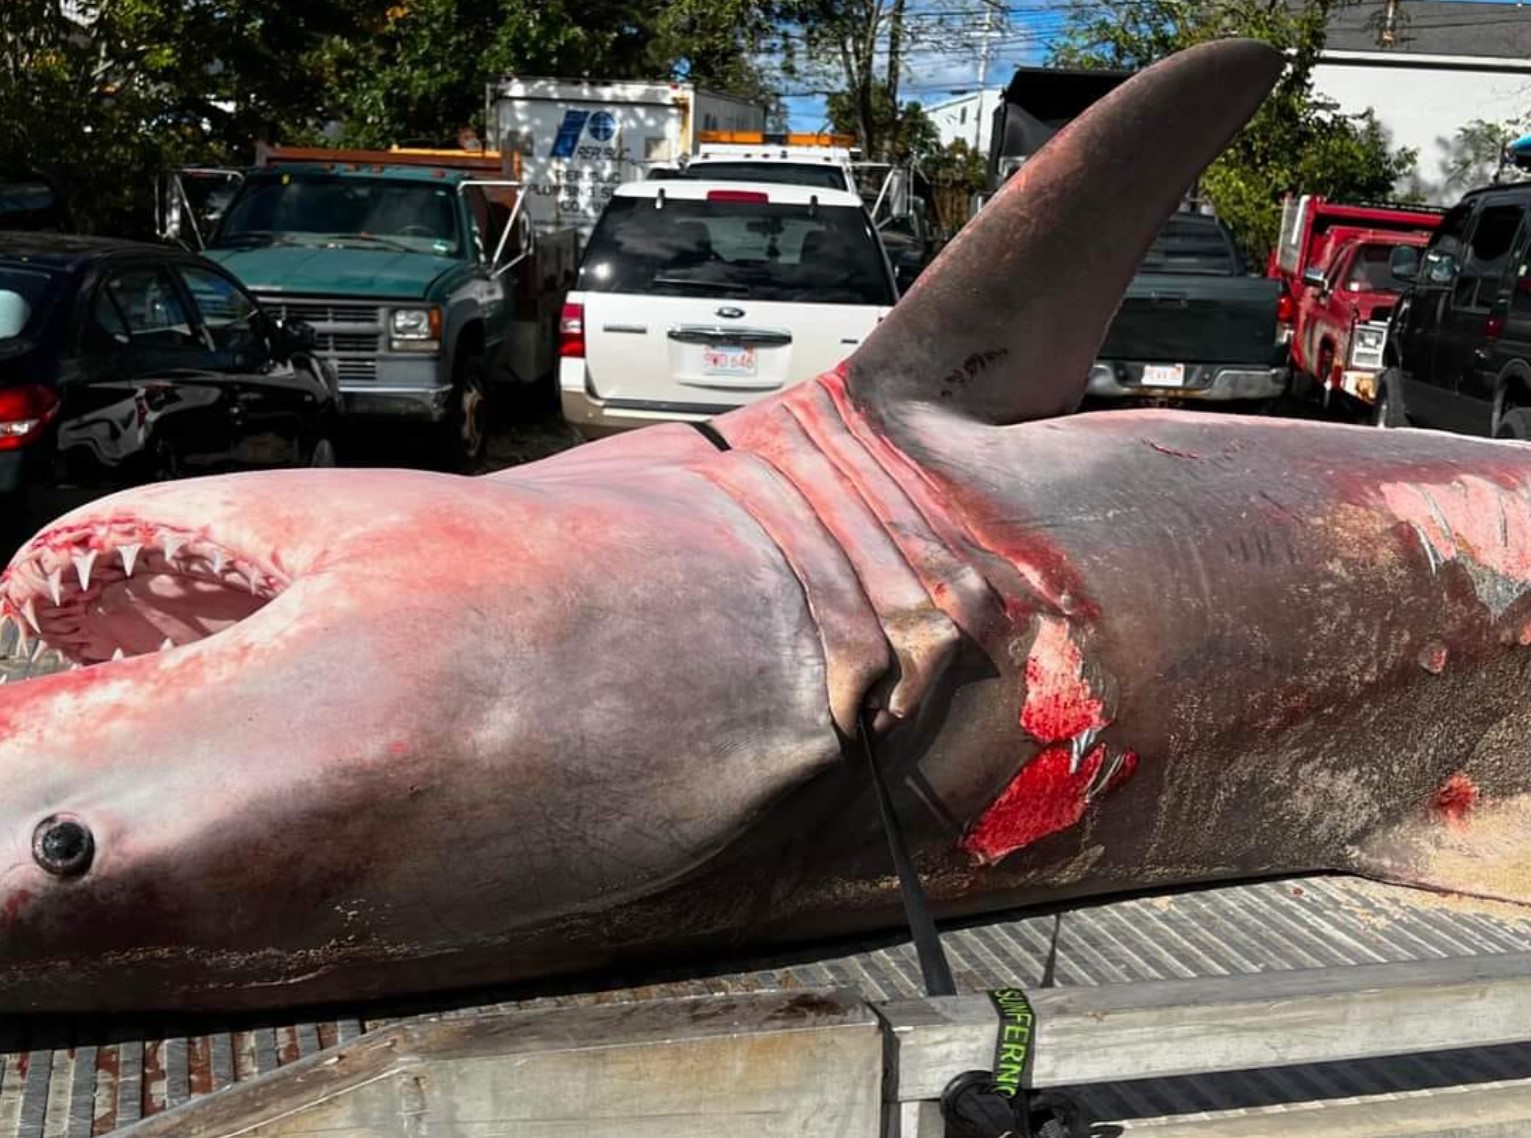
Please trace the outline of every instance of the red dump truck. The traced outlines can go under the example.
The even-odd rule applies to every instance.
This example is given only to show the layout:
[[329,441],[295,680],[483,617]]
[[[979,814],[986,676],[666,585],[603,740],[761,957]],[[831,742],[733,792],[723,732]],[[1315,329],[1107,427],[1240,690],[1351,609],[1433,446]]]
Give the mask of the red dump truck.
[[1376,378],[1381,371],[1388,320],[1401,287],[1388,268],[1390,253],[1399,245],[1424,246],[1444,211],[1422,206],[1354,205],[1331,202],[1316,194],[1288,197],[1284,205],[1280,239],[1269,260],[1266,274],[1283,282],[1279,316],[1290,345],[1294,395],[1330,399],[1336,391],[1368,405],[1375,398]]

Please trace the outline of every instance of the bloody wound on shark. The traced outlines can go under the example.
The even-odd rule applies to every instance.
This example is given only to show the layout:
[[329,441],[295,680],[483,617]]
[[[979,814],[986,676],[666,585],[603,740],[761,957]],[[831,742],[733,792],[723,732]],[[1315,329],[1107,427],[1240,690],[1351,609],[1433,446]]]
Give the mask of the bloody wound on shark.
[[1060,134],[959,236],[863,347],[839,371],[714,421],[721,444],[684,424],[657,427],[478,480],[402,471],[284,471],[162,485],[111,498],[64,518],[20,551],[0,585],[9,617],[86,667],[0,690],[0,1011],[271,1006],[465,985],[745,949],[899,924],[901,905],[865,767],[844,757],[863,710],[935,906],[953,917],[1049,898],[1297,871],[1338,870],[1490,897],[1530,901],[1531,450],[1517,444],[1245,418],[1141,412],[1070,416],[1107,323],[1152,234],[1268,91],[1282,63],[1268,47],[1230,40],[1188,51],[1134,78]]

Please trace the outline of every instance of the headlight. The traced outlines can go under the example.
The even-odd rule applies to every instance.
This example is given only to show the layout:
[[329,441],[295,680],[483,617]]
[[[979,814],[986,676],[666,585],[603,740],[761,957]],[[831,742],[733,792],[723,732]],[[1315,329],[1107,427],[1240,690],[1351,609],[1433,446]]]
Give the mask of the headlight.
[[1369,353],[1377,352],[1382,349],[1386,338],[1385,330],[1369,328],[1362,328],[1357,330],[1356,343],[1358,350]]
[[391,330],[393,338],[400,340],[430,340],[439,338],[440,324],[440,310],[436,308],[427,309],[401,309],[393,311],[391,319]]

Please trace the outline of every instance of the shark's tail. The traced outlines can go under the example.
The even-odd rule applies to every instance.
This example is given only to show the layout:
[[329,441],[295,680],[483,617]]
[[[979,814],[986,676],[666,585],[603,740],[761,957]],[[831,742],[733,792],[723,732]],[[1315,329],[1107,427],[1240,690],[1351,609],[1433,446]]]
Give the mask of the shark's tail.
[[924,403],[992,424],[1010,424],[1069,412],[1082,398],[1088,371],[1127,285],[1156,233],[1203,169],[1213,161],[1266,97],[1284,65],[1281,54],[1256,40],[1222,40],[1187,50],[1134,76],[1056,135],[957,236],[849,362],[851,396],[871,413],[897,416],[902,404]]

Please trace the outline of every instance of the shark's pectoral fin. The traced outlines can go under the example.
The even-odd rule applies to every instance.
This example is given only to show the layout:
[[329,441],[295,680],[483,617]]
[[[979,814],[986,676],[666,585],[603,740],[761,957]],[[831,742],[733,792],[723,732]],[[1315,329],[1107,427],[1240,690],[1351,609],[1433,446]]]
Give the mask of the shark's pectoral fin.
[[1531,905],[1531,793],[1491,801],[1481,800],[1476,789],[1465,776],[1457,776],[1443,787],[1427,812],[1396,825],[1359,844],[1352,852],[1351,867],[1357,874],[1392,883],[1521,904]]

